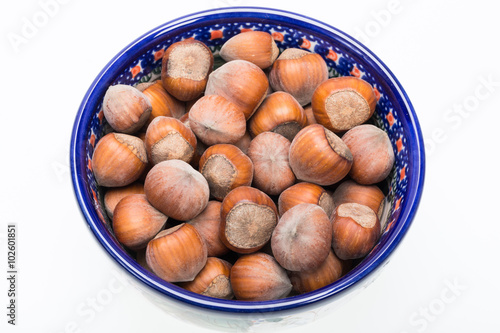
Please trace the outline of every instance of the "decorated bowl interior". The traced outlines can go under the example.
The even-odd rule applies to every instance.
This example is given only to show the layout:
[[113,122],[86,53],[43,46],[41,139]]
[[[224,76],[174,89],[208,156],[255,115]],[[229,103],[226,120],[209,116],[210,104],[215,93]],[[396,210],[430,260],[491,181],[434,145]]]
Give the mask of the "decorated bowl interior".
[[[71,166],[75,192],[83,213],[91,229],[101,244],[121,266],[144,283],[162,293],[190,304],[217,310],[236,312],[271,311],[289,309],[332,297],[364,278],[385,262],[406,232],[414,216],[422,190],[424,170],[423,146],[418,121],[408,98],[397,80],[383,63],[367,49],[352,38],[332,27],[306,17],[278,10],[259,8],[229,8],[198,13],[167,23],[137,39],[116,56],[101,72],[91,86],[83,100],[74,125],[71,147]],[[387,196],[385,228],[378,244],[358,266],[335,283],[310,293],[274,301],[258,302],[248,302],[220,300],[194,294],[160,279],[139,266],[116,240],[112,233],[102,202],[103,190],[97,186],[92,172],[91,159],[96,143],[109,130],[103,115],[102,100],[108,86],[118,84],[134,85],[160,78],[162,57],[166,48],[173,43],[188,38],[193,38],[203,42],[214,52],[216,67],[223,63],[217,53],[223,43],[233,36],[249,30],[267,31],[272,35],[281,51],[287,48],[299,48],[320,54],[328,65],[330,77],[343,76],[355,76],[365,80],[373,86],[378,100],[375,114],[370,121],[387,132],[397,159],[386,186]]]

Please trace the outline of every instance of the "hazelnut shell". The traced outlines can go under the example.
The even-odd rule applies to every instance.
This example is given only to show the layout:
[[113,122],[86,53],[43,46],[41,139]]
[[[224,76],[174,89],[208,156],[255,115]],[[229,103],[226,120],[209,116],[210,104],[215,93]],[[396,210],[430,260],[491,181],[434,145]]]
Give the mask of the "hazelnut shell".
[[249,120],[249,130],[254,137],[264,132],[268,131],[283,135],[291,142],[295,136],[307,123],[307,119],[301,105],[297,102],[293,96],[285,92],[279,91],[267,96],[257,110]]
[[145,138],[145,145],[148,156],[148,160],[154,165],[166,160],[177,159],[189,163],[194,156],[197,144],[197,139],[193,132],[179,120],[172,117],[157,116],[148,127]]
[[146,253],[146,260],[148,265],[156,275],[168,282],[179,282],[192,281],[205,265],[207,260],[207,251],[206,246],[202,238],[193,226],[183,223],[162,231],[153,239],[148,243]]
[[187,101],[195,99],[202,94],[206,87],[208,77],[213,69],[213,55],[210,49],[203,43],[194,39],[188,39],[174,43],[168,47],[163,56],[161,78],[163,85],[168,92],[180,101]]
[[120,187],[128,185],[137,180],[145,169],[148,163],[146,151],[142,140],[136,137],[127,134],[115,133],[109,133],[100,139],[96,146],[93,154],[91,163],[93,172],[97,182],[99,185],[109,187]]
[[332,247],[337,257],[343,260],[362,258],[368,254],[375,245],[379,238],[380,234],[380,222],[377,216],[372,209],[366,206],[355,203],[345,203],[336,207],[332,221],[333,231]]
[[224,199],[222,203],[221,214],[221,224],[219,232],[219,236],[222,242],[231,250],[242,254],[255,252],[262,248],[270,239],[273,231],[278,221],[278,213],[275,205],[271,198],[261,191],[252,187],[244,186],[240,186],[231,191]]
[[269,75],[269,81],[274,91],[284,91],[290,94],[303,106],[310,103],[315,90],[320,84],[328,79],[328,69],[325,60],[318,54],[309,52],[302,49],[290,48],[282,52],[273,65]]
[[395,161],[395,157],[391,142],[386,132],[375,126],[370,124],[364,124],[355,127],[343,135],[342,139],[349,148],[353,156],[353,164],[349,174],[355,181],[361,184],[368,185],[377,183],[387,178],[391,171]]
[[325,261],[331,248],[332,240],[332,225],[329,218],[323,209],[316,204],[302,203],[291,208],[281,216],[280,220],[273,232],[271,240],[271,247],[274,256],[281,266],[290,271],[308,271],[316,269]]
[[263,69],[271,66],[279,54],[279,50],[271,34],[261,31],[250,31],[238,34],[232,37],[224,43],[220,51],[221,56],[225,61],[238,60],[245,60],[253,63]]
[[297,134],[291,144],[289,158],[291,167],[297,179],[321,185],[331,185],[336,183],[345,177],[348,173],[352,164],[352,155],[345,143],[335,134],[317,123],[306,127]]
[[103,111],[105,119],[114,130],[121,133],[131,134],[139,130],[146,122],[149,118],[152,110],[152,106],[150,101],[146,95],[134,87],[126,85],[118,85],[110,86],[106,92],[103,101]]
[[285,297],[290,293],[292,286],[286,272],[276,261],[272,256],[262,253],[253,253],[241,257],[236,261],[231,270],[230,280],[236,299],[247,301],[263,301],[279,299]]
[[201,157],[199,163],[199,169],[201,173],[206,179],[209,185],[211,195],[218,200],[222,200],[230,191],[240,186],[250,186],[252,182],[254,171],[253,163],[249,157],[243,153],[240,149],[233,145],[227,144],[217,144],[207,148]]
[[146,247],[148,242],[164,227],[168,217],[154,208],[147,200],[145,194],[132,194],[122,199],[116,206],[113,221],[113,230],[119,242],[130,249],[134,250],[138,250]]
[[226,63],[211,73],[208,80],[205,95],[220,95],[236,105],[245,115],[245,119],[249,119],[266,96],[269,83],[266,75],[259,67],[252,63],[244,60],[234,60]]
[[193,281],[178,283],[181,287],[192,292],[211,297],[223,299],[231,299],[234,297],[229,278],[232,265],[225,260],[213,257],[208,257],[206,264],[202,270],[198,274]]
[[144,186],[146,195],[150,203],[157,209],[169,217],[173,218],[180,221],[186,221],[192,219],[203,211],[208,203],[209,195],[209,188],[206,179],[196,170],[191,166],[185,162],[180,160],[169,160],[160,163],[154,166],[147,175]]
[[330,130],[336,132],[342,132],[350,129],[367,121],[373,115],[377,101],[375,94],[371,85],[358,77],[345,77],[338,77],[327,80],[317,87],[312,98],[312,109],[317,123],[321,124]]

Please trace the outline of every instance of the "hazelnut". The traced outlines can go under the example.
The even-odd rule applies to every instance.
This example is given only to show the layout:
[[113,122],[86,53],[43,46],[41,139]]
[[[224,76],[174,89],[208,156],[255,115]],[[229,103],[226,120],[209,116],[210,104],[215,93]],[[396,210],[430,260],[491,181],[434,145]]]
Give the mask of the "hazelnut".
[[345,143],[335,134],[317,123],[306,127],[297,134],[291,144],[289,158],[291,167],[296,177],[301,180],[314,183],[320,185],[331,185],[339,181],[347,175],[352,165],[352,155]]
[[161,79],[153,82],[143,83],[138,84],[136,88],[144,93],[148,98],[152,106],[152,110],[149,118],[145,125],[145,129],[153,119],[160,116],[172,117],[178,119],[186,113],[186,108],[185,104],[169,94],[164,88]]
[[309,52],[302,49],[290,48],[283,51],[273,64],[269,77],[270,84],[275,91],[284,91],[290,94],[303,106],[311,103],[311,99],[315,90],[320,84],[328,79],[328,70],[325,60],[318,54]]
[[194,104],[189,113],[189,125],[198,138],[207,145],[211,145],[223,143],[234,143],[241,139],[244,135],[246,130],[246,120],[244,114],[239,110],[237,106],[222,96],[214,95],[208,95],[201,98]]
[[290,142],[284,137],[278,134],[270,132],[263,132],[255,137],[251,142],[248,152],[248,156],[252,161],[254,169],[253,185],[264,192],[269,195],[278,195],[284,190],[295,183],[296,178],[291,169],[289,162],[289,158]]
[[278,206],[280,217],[291,208],[299,204],[304,203],[316,204],[322,208],[330,218],[334,209],[334,201],[331,194],[322,187],[318,185],[306,182],[301,182],[288,188],[281,193],[278,199]]
[[191,39],[187,39],[182,41],[174,43],[168,47],[163,56],[161,78],[163,85],[168,92],[180,101],[187,101],[195,99],[202,94],[205,89],[209,75],[213,69],[213,55],[210,49],[203,43],[197,40]]
[[326,260],[332,244],[332,225],[329,218],[323,209],[316,204],[302,203],[291,208],[281,216],[280,220],[273,232],[271,240],[271,246],[274,257],[282,267],[290,271],[308,271],[316,269]]
[[111,187],[120,187],[128,185],[137,180],[145,169],[148,162],[145,148],[142,140],[136,137],[130,135],[117,133],[109,133],[99,140],[94,151],[91,164],[97,183],[102,186]]
[[279,54],[279,50],[271,34],[261,31],[248,31],[248,32],[237,34],[224,43],[220,51],[220,55],[225,61],[238,60],[236,59],[250,61],[262,69],[264,69],[271,66]]
[[361,185],[351,180],[346,180],[337,187],[333,194],[334,205],[337,206],[344,203],[356,203],[370,207],[377,215],[380,220],[383,211],[385,195],[376,185]]
[[231,270],[230,280],[236,299],[247,301],[261,301],[274,300],[286,297],[290,293],[292,286],[286,272],[276,261],[272,256],[262,253],[253,253],[241,257],[236,261]]
[[147,96],[134,87],[126,85],[120,85],[110,86],[106,92],[103,102],[103,110],[104,116],[108,123],[115,131],[127,134],[131,134],[139,130],[146,122],[149,118],[152,110],[152,106]]
[[225,260],[209,256],[205,266],[198,274],[193,281],[178,283],[181,287],[192,292],[211,297],[223,299],[231,299],[234,297],[229,278],[232,265]]
[[208,203],[209,195],[209,188],[206,179],[197,171],[191,166],[185,162],[180,160],[168,160],[157,164],[152,168],[146,177],[144,188],[148,201],[157,209],[169,217],[181,221],[186,221],[193,218],[203,211]]
[[221,222],[221,215],[220,213],[222,204],[217,201],[209,201],[204,211],[188,222],[190,224],[194,226],[205,241],[207,248],[207,255],[210,257],[218,257],[226,254],[230,251],[222,242],[219,237],[219,230]]
[[278,221],[278,213],[275,205],[271,198],[261,191],[252,187],[244,186],[240,186],[231,191],[224,199],[222,203],[221,216],[221,223],[219,236],[221,240],[229,249],[241,254],[255,252],[262,248],[269,240]]
[[240,186],[250,186],[254,175],[254,168],[252,162],[248,156],[243,153],[240,149],[233,145],[225,144],[217,144],[207,148],[201,157],[199,163],[199,169],[201,173],[207,181],[210,189],[210,194],[216,199],[221,200],[232,190]]
[[134,194],[144,194],[144,187],[142,183],[138,182],[131,183],[133,184],[122,187],[109,188],[106,192],[104,196],[104,204],[106,212],[110,218],[113,218],[113,213],[116,206],[120,200],[129,195]]
[[355,203],[345,203],[336,207],[332,221],[333,229],[333,234],[332,247],[335,253],[339,258],[344,260],[361,258],[367,255],[375,245],[380,235],[380,222],[377,216],[372,209],[366,206]]
[[337,132],[346,131],[365,122],[373,115],[377,101],[375,94],[371,85],[364,80],[354,77],[336,77],[326,81],[317,87],[312,98],[312,107],[316,121],[332,131]]
[[113,221],[113,230],[118,241],[125,246],[133,250],[137,250],[146,247],[148,242],[163,228],[167,220],[167,216],[155,209],[147,200],[145,194],[132,194],[122,199],[116,206]]
[[289,277],[294,290],[300,294],[310,292],[331,284],[340,278],[343,274],[343,266],[342,262],[334,253],[331,249],[325,261],[317,268],[313,270],[297,272],[299,271],[290,272]]
[[267,96],[254,114],[249,120],[249,129],[252,135],[255,136],[267,131],[274,132],[282,135],[291,141],[300,130],[306,126],[307,120],[302,106],[297,102],[293,96],[285,92],[279,91],[280,92],[275,92]]
[[367,124],[354,127],[343,135],[342,139],[349,148],[353,156],[353,164],[349,174],[355,181],[361,184],[368,185],[377,183],[387,178],[395,162],[395,158],[392,146],[388,136],[386,132],[373,125]]
[[147,130],[145,140],[145,144],[149,161],[154,165],[166,160],[177,159],[182,160],[188,163],[191,161],[194,155],[197,143],[196,137],[192,131],[179,120],[171,117],[158,116],[152,121]]
[[202,270],[206,263],[207,259],[207,251],[205,243],[194,227],[185,223],[178,225],[162,231],[153,239],[148,243],[146,253],[146,260],[148,265],[156,275],[168,282],[178,282],[193,281],[197,274]]
[[267,90],[269,83],[266,75],[259,67],[250,62],[243,60],[234,60],[224,64],[210,74],[205,92],[205,95],[220,95],[236,105],[244,114],[247,121],[252,115],[266,96]]

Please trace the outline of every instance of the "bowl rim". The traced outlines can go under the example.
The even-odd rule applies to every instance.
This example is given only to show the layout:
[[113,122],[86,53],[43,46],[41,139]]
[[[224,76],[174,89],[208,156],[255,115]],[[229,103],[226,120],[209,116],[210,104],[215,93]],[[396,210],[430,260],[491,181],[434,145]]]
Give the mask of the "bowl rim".
[[[321,21],[288,11],[264,7],[239,6],[205,10],[186,15],[162,24],[137,38],[111,59],[96,77],[87,91],[79,107],[72,130],[70,149],[70,168],[74,192],[82,213],[89,227],[99,242],[120,266],[146,285],[163,294],[192,305],[204,308],[228,312],[263,312],[288,310],[325,300],[335,295],[343,293],[382,267],[403,239],[412,223],[418,208],[423,190],[425,171],[425,154],[421,129],[413,107],[405,91],[397,79],[385,64],[371,51],[358,41],[340,30]],[[85,150],[78,152],[79,144],[83,146],[90,120],[91,110],[87,109],[95,89],[102,84],[102,80],[110,80],[115,78],[111,68],[119,67],[128,61],[127,55],[151,42],[158,36],[168,31],[205,18],[221,16],[244,15],[267,15],[284,20],[291,20],[295,23],[308,28],[317,28],[325,32],[333,33],[346,44],[370,58],[365,61],[374,63],[385,75],[390,80],[398,94],[397,98],[409,112],[404,116],[410,118],[407,124],[410,129],[406,135],[412,137],[415,148],[410,150],[409,158],[417,167],[410,168],[407,173],[409,181],[405,198],[400,207],[401,211],[397,223],[383,246],[376,251],[376,255],[366,259],[356,267],[357,274],[348,274],[330,285],[309,293],[272,301],[251,302],[217,299],[193,293],[162,280],[146,271],[114,244],[109,238],[107,229],[101,223],[85,190],[85,171],[78,161]],[[87,124],[82,124],[82,119],[89,118]]]

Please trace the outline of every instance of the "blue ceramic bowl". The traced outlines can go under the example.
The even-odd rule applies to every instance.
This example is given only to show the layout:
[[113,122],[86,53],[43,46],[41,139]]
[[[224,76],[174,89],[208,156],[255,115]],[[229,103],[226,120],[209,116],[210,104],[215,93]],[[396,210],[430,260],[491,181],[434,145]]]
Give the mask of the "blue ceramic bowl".
[[[71,172],[76,196],[87,223],[104,250],[110,254],[117,264],[133,276],[132,280],[153,296],[156,303],[166,306],[166,310],[188,319],[215,325],[218,329],[236,327],[240,329],[262,324],[285,325],[305,322],[312,319],[345,295],[370,283],[378,270],[386,264],[408,230],[416,213],[423,187],[424,173],[424,154],[422,136],[416,115],[407,95],[391,71],[369,50],[351,37],[329,25],[301,15],[274,9],[239,7],[205,11],[186,16],[167,23],[145,34],[126,47],[107,64],[94,81],[85,95],[75,120],[71,141]],[[160,279],[139,266],[119,244],[109,230],[101,200],[102,194],[93,177],[90,161],[96,143],[102,135],[105,124],[102,109],[103,96],[110,85],[121,84],[131,85],[156,79],[160,76],[162,54],[170,44],[186,38],[194,38],[204,42],[216,54],[224,42],[233,36],[248,29],[266,31],[271,33],[280,49],[293,47],[305,49],[323,56],[329,68],[330,76],[357,76],[372,84],[379,99],[373,120],[375,124],[387,132],[392,143],[396,158],[396,162],[388,183],[387,211],[385,229],[378,244],[357,267],[334,283],[316,291],[275,301],[255,302],[220,300],[192,293]]]

